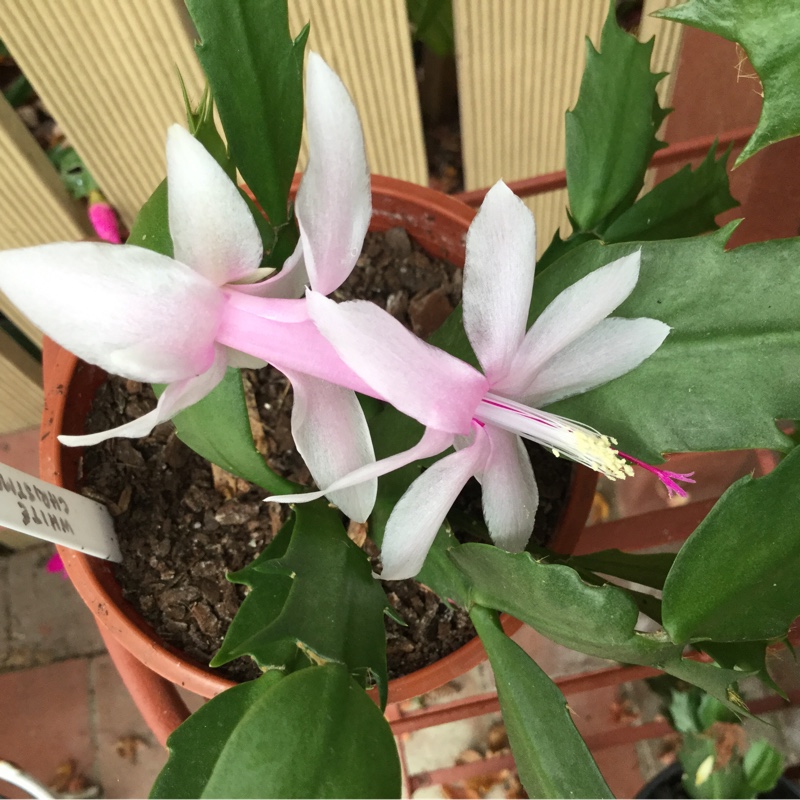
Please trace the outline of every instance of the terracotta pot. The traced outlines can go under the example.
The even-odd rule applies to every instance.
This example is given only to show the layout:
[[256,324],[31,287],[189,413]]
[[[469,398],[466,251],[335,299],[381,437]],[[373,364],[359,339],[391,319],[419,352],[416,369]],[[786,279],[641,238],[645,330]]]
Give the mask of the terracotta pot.
[[[209,699],[234,684],[193,661],[161,639],[135,609],[123,597],[110,563],[64,548],[59,548],[69,577],[96,618],[113,658],[137,704],[158,737],[163,740],[188,711],[168,681]],[[62,447],[57,440],[58,433],[80,434],[95,392],[105,378],[103,370],[80,361],[52,342],[46,342],[44,350],[45,404],[40,443],[41,477],[58,485],[76,490],[80,449]],[[463,266],[465,252],[464,237],[476,211],[456,200],[429,189],[390,178],[373,177],[373,231],[402,226],[431,254]],[[477,637],[445,658],[421,670],[389,683],[389,703],[394,703],[426,693],[465,673],[487,657]],[[596,479],[596,474],[578,466],[574,474],[569,503],[564,513],[553,546],[557,551],[570,553],[582,530],[591,505]],[[517,630],[522,624],[503,614],[503,626],[509,634]]]

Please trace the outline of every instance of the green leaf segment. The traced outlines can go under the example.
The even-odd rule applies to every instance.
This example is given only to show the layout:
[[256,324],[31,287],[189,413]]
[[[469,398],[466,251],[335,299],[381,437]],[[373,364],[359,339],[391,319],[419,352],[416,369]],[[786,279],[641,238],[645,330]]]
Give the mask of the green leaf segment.
[[664,75],[650,73],[649,66],[653,41],[643,44],[620,29],[616,22],[613,2],[602,32],[599,53],[587,39],[587,62],[576,107],[566,115],[567,179],[571,215],[578,230],[591,231],[612,215],[621,204],[624,208],[632,203],[642,186],[647,166],[654,152],[665,145],[654,136],[666,113],[658,104],[654,89]]
[[235,687],[209,701],[172,734],[168,742],[170,758],[151,791],[152,798],[192,798],[246,797],[382,798],[400,796],[400,764],[392,733],[384,716],[343,665],[331,664],[307,668],[286,676],[272,670],[259,679]]
[[[242,655],[251,655],[262,668],[292,669],[296,663],[340,663],[346,666],[362,686],[375,682],[378,686],[381,700],[385,705],[388,684],[383,619],[387,602],[385,593],[373,578],[367,555],[347,537],[338,512],[322,501],[297,506],[292,523],[288,523],[268,548],[249,567],[228,576],[233,582],[244,584],[251,589],[229,630],[221,649],[211,662],[215,667]],[[335,598],[335,602],[321,602],[321,598]]]
[[741,45],[759,76],[763,89],[763,107],[756,130],[735,162],[737,166],[769,144],[800,134],[800,113],[797,102],[797,87],[800,83],[800,18],[796,4],[783,0],[691,0],[679,6],[660,10],[658,16],[716,34]]

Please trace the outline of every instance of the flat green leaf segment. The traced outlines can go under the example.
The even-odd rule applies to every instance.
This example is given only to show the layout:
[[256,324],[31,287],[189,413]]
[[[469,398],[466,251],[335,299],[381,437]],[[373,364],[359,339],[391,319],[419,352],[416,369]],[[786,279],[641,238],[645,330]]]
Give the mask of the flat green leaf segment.
[[615,5],[612,1],[602,33],[599,52],[587,40],[587,61],[576,106],[566,114],[566,167],[569,201],[575,229],[591,231],[620,206],[626,207],[632,203],[642,186],[647,165],[655,150],[665,145],[654,137],[666,113],[658,105],[655,88],[663,76],[651,73],[649,67],[653,41],[643,44],[619,28],[615,18]]
[[702,163],[693,171],[690,164],[657,185],[618,217],[602,232],[601,239],[608,243],[665,239],[684,238],[719,229],[715,221],[717,215],[738,205],[737,201],[730,194],[728,177],[726,169],[730,148],[721,155],[719,159],[715,159],[716,145],[714,145]]
[[239,572],[229,575],[229,579],[251,589],[230,627],[222,647],[211,663],[216,667],[242,655],[251,655],[262,668],[292,669],[299,663],[342,663],[363,686],[375,681],[384,704],[388,686],[383,612],[387,605],[386,595],[371,575],[371,568],[365,553],[347,537],[338,512],[322,501],[296,506],[294,525],[287,525],[258,559]]
[[800,109],[797,102],[797,88],[800,83],[800,18],[796,4],[785,0],[691,0],[679,6],[659,11],[657,15],[663,18],[682,23],[716,34],[741,45],[759,76],[763,90],[763,105],[757,128],[736,161],[737,166],[767,145],[800,134]]
[[211,86],[227,138],[231,157],[276,229],[289,221],[287,199],[299,152],[303,113],[303,91],[302,78],[303,54],[308,32],[307,26],[294,41],[289,34],[288,11],[285,0],[233,0],[223,3],[212,0],[187,0],[187,7],[201,39],[196,48],[199,59]]
[[710,639],[721,642],[755,641],[785,637],[790,624],[800,613],[800,593],[797,586],[797,576],[800,569],[800,537],[797,532],[800,515],[800,448],[795,448],[772,473],[757,480],[745,476],[727,491],[681,549],[664,587],[663,618],[665,627],[673,638],[680,641]]
[[476,605],[471,612],[471,617],[489,657],[496,681],[501,710],[520,777],[529,798],[613,798],[583,740],[574,725],[563,694],[531,658],[503,632],[495,613]]
[[471,603],[508,613],[525,622],[553,641],[577,651],[621,662],[655,666],[668,673],[699,686],[730,707],[742,710],[742,704],[733,687],[745,674],[681,658],[682,646],[671,641],[664,632],[643,634],[636,631],[638,612],[636,604],[626,591],[609,584],[591,585],[584,582],[576,571],[566,566],[538,561],[528,553],[512,554],[490,545],[466,544],[449,550],[449,556],[471,584]]
[[152,798],[309,798],[384,798],[400,796],[400,764],[391,729],[376,705],[340,664],[306,668],[283,678],[279,672],[270,672],[257,680],[234,687],[207,702],[169,737],[170,757],[151,791]]
[[[649,462],[659,462],[661,453],[759,448],[787,449],[792,443],[773,425],[776,418],[800,419],[800,335],[796,299],[800,291],[800,238],[747,245],[726,253],[723,246],[733,228],[729,226],[715,234],[694,239],[643,243],[640,279],[631,296],[613,314],[624,318],[649,317],[664,321],[673,329],[660,349],[632,372],[589,392],[554,404],[547,409],[582,422],[618,439],[622,451]],[[593,270],[635,250],[639,244],[607,245],[588,243],[566,254],[537,278],[530,319],[534,319],[559,292]]]
[[220,467],[270,492],[283,493],[302,490],[298,485],[278,475],[270,469],[255,446],[250,427],[241,373],[238,369],[229,368],[220,384],[197,403],[176,415],[173,419],[179,438],[198,454]]

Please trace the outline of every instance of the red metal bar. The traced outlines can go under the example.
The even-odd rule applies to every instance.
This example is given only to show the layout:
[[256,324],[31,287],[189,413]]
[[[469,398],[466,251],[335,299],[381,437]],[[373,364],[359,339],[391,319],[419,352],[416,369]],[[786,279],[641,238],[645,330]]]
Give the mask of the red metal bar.
[[[667,165],[703,156],[708,152],[717,139],[718,148],[732,144],[736,147],[744,145],[753,133],[753,128],[749,127],[727,131],[715,136],[707,136],[697,137],[675,145],[671,145],[656,152],[650,163],[651,167]],[[566,187],[566,172],[562,170],[529,178],[508,182],[508,186],[520,197],[533,196]],[[469,205],[476,207],[481,204],[490,187],[458,193],[452,196]]]
[[[416,774],[408,777],[407,782],[411,793],[424,786],[457,783],[473,778],[507,769],[516,769],[512,755],[489,757],[482,760]],[[616,728],[586,736],[584,740],[591,751],[597,751],[612,747],[664,736],[670,733],[672,729],[666,720],[656,720],[642,725]],[[761,714],[777,711],[795,705],[800,705],[800,690],[788,693],[788,702],[776,694],[750,702],[750,710],[755,714]]]
[[481,760],[416,774],[409,777],[409,785],[412,793],[422,787],[427,786],[461,782],[473,778],[505,770],[515,770],[516,766],[512,754],[495,756]]
[[717,499],[699,501],[675,508],[667,508],[592,526],[586,529],[575,550],[575,555],[587,554],[611,548],[616,548],[627,551],[639,550],[666,543],[683,541],[691,534],[709,512]]

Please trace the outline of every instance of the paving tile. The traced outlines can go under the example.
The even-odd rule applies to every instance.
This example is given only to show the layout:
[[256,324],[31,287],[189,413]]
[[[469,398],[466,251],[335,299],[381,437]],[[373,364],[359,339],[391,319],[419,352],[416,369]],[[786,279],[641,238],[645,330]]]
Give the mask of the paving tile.
[[[86,660],[70,660],[55,664],[0,675],[0,757],[13,761],[40,781],[46,784],[54,777],[58,766],[72,758],[80,771],[91,775],[93,748],[89,717],[88,666]],[[13,798],[27,796],[0,781],[0,794]]]
[[[90,665],[92,712],[96,735],[95,771],[106,798],[147,797],[151,786],[167,759],[167,751],[156,742],[123,684],[109,656],[103,655],[91,659]],[[135,754],[132,758],[121,755],[117,748],[126,742],[132,744]]]
[[7,585],[10,596],[10,651],[4,661],[0,661],[0,669],[18,668],[87,655],[94,655],[105,651],[91,612],[87,609],[70,583],[59,574],[48,573],[44,567],[54,549],[48,544],[15,553],[5,559],[8,573]]

